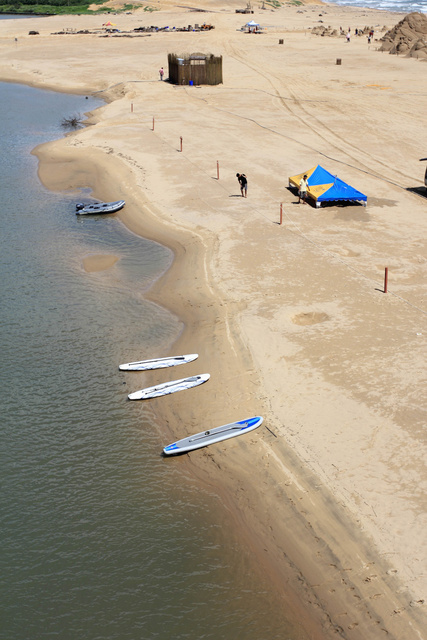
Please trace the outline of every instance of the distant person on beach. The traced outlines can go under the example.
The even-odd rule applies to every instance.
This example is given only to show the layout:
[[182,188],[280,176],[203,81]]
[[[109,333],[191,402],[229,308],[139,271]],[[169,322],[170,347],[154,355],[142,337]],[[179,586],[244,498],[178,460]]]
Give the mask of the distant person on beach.
[[242,197],[247,197],[247,189],[248,183],[245,174],[242,174],[236,173],[236,176],[240,185],[240,188]]
[[306,199],[308,186],[307,175],[305,174],[301,179],[299,185],[299,193],[298,191],[299,196],[298,205],[302,200],[304,205]]
[[164,71],[163,67],[161,67],[160,71],[159,69],[160,80],[163,81]]
[[351,31],[347,32],[346,37],[348,43],[350,43],[350,32]]

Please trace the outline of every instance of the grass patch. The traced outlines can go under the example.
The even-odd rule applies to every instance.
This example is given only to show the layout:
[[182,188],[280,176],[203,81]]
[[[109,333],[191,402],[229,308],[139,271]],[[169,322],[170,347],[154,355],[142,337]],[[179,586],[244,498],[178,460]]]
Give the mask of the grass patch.
[[[105,5],[106,0],[94,0],[86,3],[81,0],[52,0],[52,2],[46,1],[39,5],[37,1],[26,0],[22,3],[17,1],[13,3],[3,3],[0,1],[0,13],[15,14],[52,15],[81,14],[86,14],[93,15],[103,13],[117,13],[128,12],[140,8],[140,5],[125,4],[122,8],[118,9],[109,7]],[[99,5],[99,9],[91,10],[88,7],[94,4]],[[143,9],[151,11],[156,9],[149,7]]]
[[277,0],[264,0],[264,4],[265,4],[277,9],[281,7],[282,5],[282,3]]

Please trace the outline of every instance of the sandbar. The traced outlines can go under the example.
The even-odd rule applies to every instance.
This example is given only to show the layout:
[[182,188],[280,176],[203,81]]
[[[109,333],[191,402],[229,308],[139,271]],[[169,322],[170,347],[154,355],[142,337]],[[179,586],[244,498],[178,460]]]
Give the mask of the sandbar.
[[86,256],[83,260],[83,266],[85,271],[89,273],[94,272],[108,270],[119,260],[118,256],[98,254],[99,255],[94,255]]

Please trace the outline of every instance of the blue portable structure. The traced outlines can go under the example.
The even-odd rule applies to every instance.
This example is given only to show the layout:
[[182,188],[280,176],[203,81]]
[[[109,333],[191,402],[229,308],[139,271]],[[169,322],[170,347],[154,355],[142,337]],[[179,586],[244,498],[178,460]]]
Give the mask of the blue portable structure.
[[307,175],[308,188],[307,195],[315,201],[316,207],[320,207],[322,203],[326,202],[343,201],[354,201],[361,202],[365,207],[367,203],[367,196],[349,185],[342,180],[319,165],[311,169],[289,178],[289,186],[299,188],[300,181],[303,176]]

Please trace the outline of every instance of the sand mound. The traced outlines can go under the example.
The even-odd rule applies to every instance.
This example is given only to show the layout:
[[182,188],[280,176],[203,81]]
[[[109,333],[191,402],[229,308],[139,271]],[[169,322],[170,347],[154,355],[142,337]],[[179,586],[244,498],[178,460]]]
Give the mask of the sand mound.
[[292,323],[303,326],[316,324],[319,323],[324,322],[330,319],[326,313],[322,312],[303,312],[296,315],[292,318]]
[[[333,28],[330,26],[319,25],[319,26],[314,26],[311,33],[314,35],[318,35],[324,37],[345,37],[346,33],[341,27],[340,30]],[[374,31],[374,26],[366,26],[362,29],[358,28],[358,35],[360,36],[364,35],[368,36],[369,33]]]
[[326,36],[335,37],[339,35],[339,33],[336,29],[332,29],[331,25],[327,27],[322,25],[323,26],[315,26],[312,30],[312,34],[317,35],[319,35],[323,37]]
[[389,51],[390,54],[406,54],[407,56],[427,60],[427,15],[419,13],[410,13],[393,28],[383,36],[380,51]]
[[[330,26],[319,25],[312,28],[311,34],[318,35],[324,37],[341,37],[345,39],[346,33],[340,26],[339,30]],[[354,33],[355,36],[368,36],[370,32],[374,32],[374,26],[366,26],[362,29],[360,28],[356,30],[358,34]],[[387,29],[384,27],[384,31]]]

